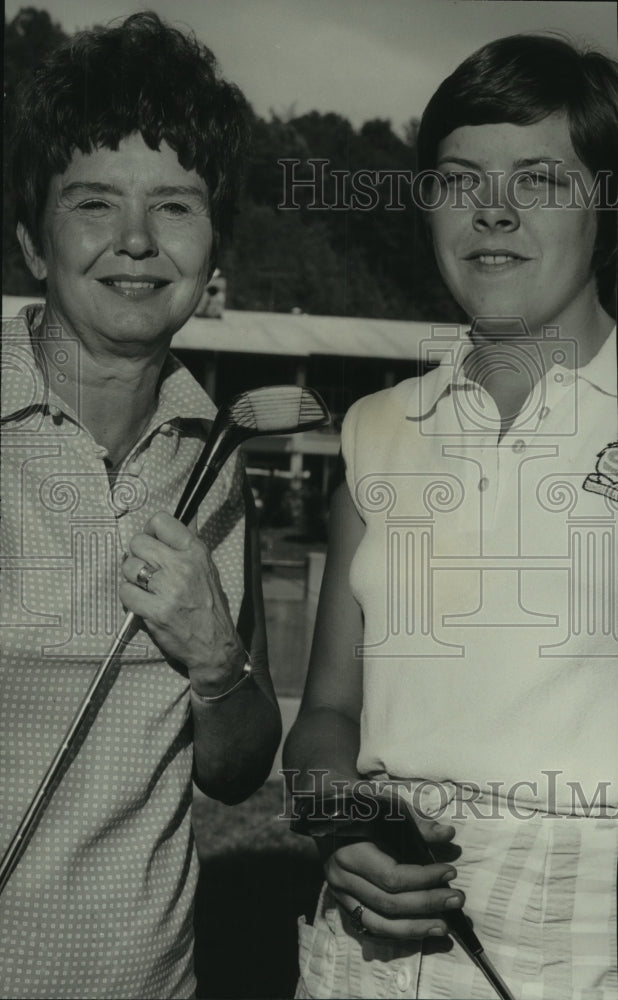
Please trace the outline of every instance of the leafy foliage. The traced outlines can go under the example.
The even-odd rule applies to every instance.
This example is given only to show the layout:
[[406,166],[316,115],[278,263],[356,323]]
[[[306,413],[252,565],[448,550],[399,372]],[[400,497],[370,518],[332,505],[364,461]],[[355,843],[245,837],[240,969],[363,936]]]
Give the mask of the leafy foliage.
[[[20,81],[28,77],[44,58],[67,37],[59,24],[52,22],[49,12],[31,7],[21,9],[11,22],[5,26],[4,71],[5,105],[6,123],[10,129],[12,106],[15,89]],[[4,156],[3,187],[4,209],[3,216],[3,288],[5,293],[18,295],[41,294],[41,284],[34,279],[26,267],[15,234],[14,202],[9,171],[9,156]]]

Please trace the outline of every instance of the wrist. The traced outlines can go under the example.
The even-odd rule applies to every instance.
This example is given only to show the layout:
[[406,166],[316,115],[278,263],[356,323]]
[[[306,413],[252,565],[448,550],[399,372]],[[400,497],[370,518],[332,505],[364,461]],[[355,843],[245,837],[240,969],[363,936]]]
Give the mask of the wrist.
[[374,819],[377,813],[375,802],[377,790],[372,782],[362,779],[353,782],[341,782],[339,788],[332,787],[321,794],[302,792],[295,794],[293,800],[293,815],[290,827],[293,832],[311,836],[328,836],[357,837],[361,829],[366,837],[367,823]]
[[230,695],[234,693],[248,681],[253,671],[253,667],[248,653],[243,653],[241,670],[235,668],[222,678],[211,678],[195,683],[192,677],[191,688],[191,695],[201,704],[215,703],[224,700]]
[[188,665],[189,674],[192,690],[201,697],[215,697],[225,692],[242,679],[245,665],[251,660],[243,646],[229,643],[215,654],[211,650],[203,651],[200,660]]

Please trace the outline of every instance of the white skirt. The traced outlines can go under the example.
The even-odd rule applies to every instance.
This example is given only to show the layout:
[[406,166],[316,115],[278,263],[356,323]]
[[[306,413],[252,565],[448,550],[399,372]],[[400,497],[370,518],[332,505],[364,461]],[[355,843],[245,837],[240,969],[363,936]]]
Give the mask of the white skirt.
[[[495,818],[461,816],[462,809],[443,813],[441,820],[456,827],[455,843],[463,850],[455,864],[459,876],[450,884],[466,892],[465,910],[489,958],[517,1000],[618,1000],[616,892],[616,874],[618,855],[618,819],[554,815],[520,808],[516,817],[503,804]],[[496,993],[456,942],[450,952],[436,952],[435,938],[408,944],[355,934],[348,919],[325,885],[319,900],[313,927],[302,918],[299,923],[300,940],[298,998],[414,998],[424,1000],[493,1000]]]

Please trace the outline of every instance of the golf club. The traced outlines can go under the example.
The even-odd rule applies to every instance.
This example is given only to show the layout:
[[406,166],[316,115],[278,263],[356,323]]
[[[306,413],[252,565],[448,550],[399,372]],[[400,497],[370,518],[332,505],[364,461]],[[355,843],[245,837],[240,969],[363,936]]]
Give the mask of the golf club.
[[[309,388],[291,385],[261,387],[242,393],[220,408],[215,418],[207,441],[193,469],[176,509],[174,516],[186,525],[190,523],[225,462],[236,448],[247,439],[258,436],[305,431],[330,424],[330,415],[319,395]],[[3,891],[23,852],[46,803],[51,797],[52,787],[76,741],[94,698],[113,664],[140,627],[140,619],[131,612],[127,616],[107,656],[95,673],[86,694],[0,863],[0,893]]]
[[[424,865],[437,863],[437,858],[419,830],[411,810],[403,800],[395,800],[400,807],[395,809],[391,797],[378,795],[357,799],[354,792],[348,788],[323,797],[299,794],[294,803],[296,814],[290,825],[292,832],[322,838],[334,849],[338,844],[347,840],[372,840],[401,864]],[[513,995],[485,953],[482,945],[462,909],[445,911],[441,914],[451,935],[492,986],[500,1000],[514,1000]],[[361,802],[364,809],[358,809]]]

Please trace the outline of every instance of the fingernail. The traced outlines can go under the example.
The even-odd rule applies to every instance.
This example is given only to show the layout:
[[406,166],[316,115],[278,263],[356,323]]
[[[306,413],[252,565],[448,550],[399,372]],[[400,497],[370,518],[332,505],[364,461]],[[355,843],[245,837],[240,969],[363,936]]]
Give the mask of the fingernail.
[[454,868],[445,873],[442,877],[442,882],[448,883],[457,877],[457,872]]
[[428,934],[430,936],[445,936],[445,931],[440,927],[436,926],[429,929]]
[[458,895],[452,895],[446,898],[445,905],[444,903],[445,908],[452,909],[456,908],[461,907],[462,903],[462,898]]

